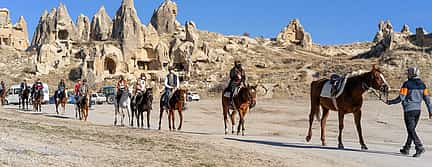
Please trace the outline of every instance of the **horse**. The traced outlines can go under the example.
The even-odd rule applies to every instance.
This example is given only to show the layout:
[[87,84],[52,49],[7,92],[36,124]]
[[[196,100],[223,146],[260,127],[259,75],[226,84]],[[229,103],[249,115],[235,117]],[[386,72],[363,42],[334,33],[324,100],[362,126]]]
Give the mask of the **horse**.
[[21,91],[20,100],[20,109],[22,104],[22,108],[23,110],[26,109],[28,110],[29,100],[30,93],[30,89],[26,88],[28,89],[25,89]]
[[79,107],[81,117],[80,120],[82,120],[87,121],[88,117],[89,108],[90,104],[90,93],[88,93],[84,95],[82,101],[79,102],[80,109]]
[[65,110],[68,97],[67,96],[65,90],[61,91],[60,91],[56,93],[54,97],[56,109],[56,113],[59,114],[58,108],[60,104],[63,110],[62,113],[65,113]]
[[8,90],[10,89],[4,88],[0,93],[0,100],[2,106],[3,104],[4,106],[6,97],[7,93],[7,89]]
[[[242,87],[240,88],[238,93],[237,95],[233,97],[234,105],[235,106],[231,106],[232,103],[229,96],[228,97],[226,96],[228,89],[224,89],[226,90],[222,93],[222,104],[224,121],[225,129],[225,134],[228,134],[228,128],[227,123],[228,119],[228,115],[230,116],[232,125],[232,134],[234,134],[235,122],[235,116],[236,112],[238,112],[240,117],[239,122],[237,129],[237,134],[238,136],[240,132],[240,128],[242,130],[242,134],[244,137],[245,127],[244,128],[245,121],[245,117],[247,113],[250,109],[254,108],[256,104],[256,90],[257,86],[252,86],[246,85],[248,86]],[[232,111],[230,114],[230,107]]]
[[323,79],[312,82],[310,95],[311,103],[311,108],[309,116],[309,125],[308,134],[305,141],[310,142],[312,135],[312,125],[314,120],[314,116],[320,112],[320,105],[322,109],[321,128],[321,141],[323,146],[326,146],[325,132],[326,130],[326,121],[329,114],[329,109],[338,112],[339,127],[338,144],[338,149],[344,149],[344,146],[342,142],[342,133],[344,126],[344,114],[353,113],[355,123],[359,138],[359,142],[362,150],[367,150],[368,148],[365,143],[363,138],[361,124],[361,120],[362,112],[361,108],[363,103],[363,94],[371,88],[373,89],[372,91],[378,90],[385,95],[389,92],[389,86],[382,73],[379,69],[373,66],[372,71],[354,76],[348,78],[345,87],[336,99],[331,98],[321,97],[321,92],[328,79]]
[[[143,126],[143,113],[146,112],[147,112],[147,128],[150,129],[150,116],[152,108],[153,98],[153,90],[152,88],[148,88],[145,93],[141,96],[141,103],[136,103],[136,101],[137,99],[131,101],[132,115],[132,120],[131,118],[132,123],[131,123],[133,127],[133,122],[134,116],[136,116],[137,122],[137,126],[142,128]],[[136,98],[137,98],[137,96],[133,97]],[[140,118],[141,120],[141,125],[140,122]]]
[[33,108],[35,112],[41,112],[43,98],[43,94],[42,90],[38,91],[37,91],[33,93]]
[[79,100],[78,96],[73,97],[75,98],[75,107],[76,119],[77,119],[81,120],[82,118],[81,112],[80,111],[80,107]]
[[162,95],[160,101],[160,111],[159,126],[159,130],[161,130],[161,122],[164,110],[168,112],[168,116],[169,126],[170,131],[176,129],[175,126],[175,121],[174,110],[178,110],[180,118],[180,122],[179,126],[177,130],[181,130],[183,122],[183,111],[185,104],[187,89],[181,88],[176,90],[175,90],[172,95],[168,102],[168,106],[165,106],[164,101],[163,103],[163,98],[165,94]]
[[125,109],[130,123],[132,124],[129,112],[131,111],[131,100],[128,92],[123,92],[125,93],[122,93],[119,100],[115,99],[114,102],[115,111],[114,126],[118,125],[117,124],[117,115],[121,113],[121,126],[124,126],[125,111]]

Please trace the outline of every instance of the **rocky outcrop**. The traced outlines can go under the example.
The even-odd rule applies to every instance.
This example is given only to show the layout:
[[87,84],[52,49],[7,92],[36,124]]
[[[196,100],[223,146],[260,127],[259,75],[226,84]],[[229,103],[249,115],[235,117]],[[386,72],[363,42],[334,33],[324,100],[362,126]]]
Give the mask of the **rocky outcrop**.
[[187,21],[185,25],[186,29],[186,41],[188,41],[194,43],[196,46],[199,39],[199,34],[197,33],[197,29],[195,23],[191,21]]
[[312,39],[310,34],[306,32],[298,19],[293,19],[288,25],[288,26],[283,29],[278,35],[276,39],[277,42],[282,45],[292,45],[292,44],[301,46],[305,48],[311,48],[312,44]]
[[84,15],[81,14],[79,17],[78,15],[77,24],[78,40],[81,41],[89,41],[90,37],[90,22],[88,17]]
[[383,40],[386,36],[389,36],[394,32],[393,27],[390,21],[388,19],[387,21],[383,22],[385,21],[380,21],[379,25],[378,26],[379,30],[375,36],[373,42],[379,42]]
[[177,7],[176,3],[170,0],[165,0],[160,6],[157,10],[155,10],[151,19],[151,23],[154,27],[160,34],[165,33],[171,33],[175,32],[178,26],[179,25],[177,19],[176,21],[177,11]]
[[404,24],[402,28],[401,33],[411,35],[410,29],[408,25],[406,24]]
[[113,26],[112,20],[109,15],[108,15],[104,6],[102,6],[94,16],[92,19],[91,26],[91,32],[90,37],[92,40],[99,41],[105,41],[111,38]]
[[113,29],[112,36],[113,39],[118,40],[122,42],[122,49],[126,59],[132,59],[130,58],[139,59],[145,59],[147,56],[147,54],[143,47],[144,45],[144,33],[146,30],[145,26],[141,22],[137,14],[136,10],[134,6],[134,0],[123,0],[121,7],[118,10],[114,19]]
[[38,46],[49,43],[53,43],[58,40],[70,41],[68,40],[74,41],[78,38],[75,25],[70,16],[65,5],[61,4],[57,9],[52,9],[50,13],[46,11],[44,13],[41,17],[39,21],[38,25],[35,31],[32,42],[32,46]]
[[19,50],[26,50],[29,46],[27,24],[23,16],[20,17],[18,21],[15,25],[12,25],[12,23],[9,14],[9,10],[7,9],[0,9],[0,45],[4,46],[8,46]]

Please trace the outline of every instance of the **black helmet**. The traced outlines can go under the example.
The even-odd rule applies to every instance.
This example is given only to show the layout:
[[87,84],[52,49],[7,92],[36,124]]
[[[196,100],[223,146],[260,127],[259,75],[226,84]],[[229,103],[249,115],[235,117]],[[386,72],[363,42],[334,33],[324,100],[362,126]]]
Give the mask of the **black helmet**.
[[84,79],[83,82],[87,82],[87,79]]

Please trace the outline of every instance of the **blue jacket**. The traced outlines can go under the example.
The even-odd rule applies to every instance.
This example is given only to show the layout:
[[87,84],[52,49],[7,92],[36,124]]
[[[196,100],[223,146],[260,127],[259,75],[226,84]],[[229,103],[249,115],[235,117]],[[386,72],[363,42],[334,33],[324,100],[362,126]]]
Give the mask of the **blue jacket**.
[[400,90],[400,95],[395,99],[389,101],[388,104],[397,104],[402,102],[402,107],[403,105],[404,112],[408,112],[417,110],[421,110],[421,106],[422,100],[424,100],[427,106],[428,111],[432,113],[432,104],[431,104],[429,92],[426,86],[421,79],[417,78],[414,78],[410,79],[405,82]]

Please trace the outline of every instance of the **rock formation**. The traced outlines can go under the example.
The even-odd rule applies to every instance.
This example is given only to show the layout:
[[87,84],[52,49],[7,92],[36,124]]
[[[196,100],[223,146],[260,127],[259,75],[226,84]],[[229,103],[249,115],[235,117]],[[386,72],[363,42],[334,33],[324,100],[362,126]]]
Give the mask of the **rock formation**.
[[179,25],[178,21],[176,20],[177,12],[177,7],[176,3],[171,1],[172,0],[165,0],[160,6],[157,10],[155,10],[151,19],[151,23],[154,27],[160,34],[165,33],[171,33],[175,32]]
[[99,41],[105,41],[111,38],[112,33],[112,29],[113,25],[112,20],[107,13],[105,8],[106,7],[102,6],[92,19],[91,26],[91,32],[90,36],[92,40]]
[[380,21],[380,23],[378,25],[379,30],[375,36],[373,42],[379,42],[383,40],[386,36],[389,36],[394,32],[393,27],[389,20],[385,21],[384,23],[384,21]]
[[196,26],[194,22],[190,21],[189,21],[185,23],[186,31],[186,41],[188,41],[194,43],[196,46],[199,39],[199,35],[198,35]]
[[312,39],[310,34],[306,32],[300,23],[301,22],[297,19],[293,19],[288,25],[288,26],[283,29],[278,35],[276,39],[276,41],[282,45],[289,45],[293,44],[295,45],[299,45],[305,48],[311,48],[312,44]]
[[24,50],[28,48],[29,44],[28,35],[27,24],[23,16],[20,17],[18,21],[15,25],[12,25],[9,14],[9,10],[7,9],[0,9],[0,45],[9,46],[16,49],[20,50]]
[[90,37],[90,22],[88,17],[84,15],[81,14],[79,17],[78,15],[77,24],[78,40],[81,41],[89,41]]
[[404,24],[402,28],[401,33],[402,33],[406,34],[411,35],[410,29],[408,25],[406,24]]

